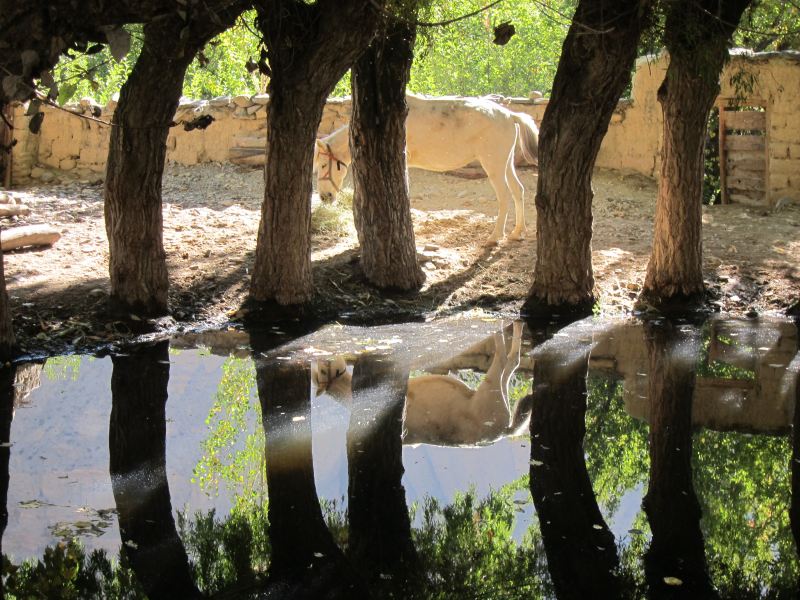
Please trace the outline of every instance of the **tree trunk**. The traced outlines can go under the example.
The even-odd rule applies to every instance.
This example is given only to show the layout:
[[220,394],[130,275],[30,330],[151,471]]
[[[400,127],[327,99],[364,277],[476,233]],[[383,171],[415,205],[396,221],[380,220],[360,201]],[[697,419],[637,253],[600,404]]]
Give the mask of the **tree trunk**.
[[[673,322],[646,327],[646,342],[649,360],[650,452],[650,473],[648,490],[642,503],[652,531],[652,540],[645,556],[645,570],[651,598],[717,598],[707,571],[702,533],[700,527],[701,509],[692,483],[692,399],[695,382],[695,371],[699,349],[699,331],[694,329],[686,335]],[[671,578],[681,580],[681,584],[670,583]]]
[[256,367],[256,376],[266,442],[266,477],[269,497],[268,512],[268,533],[271,549],[269,579],[272,586],[282,589],[279,597],[317,598],[357,597],[355,578],[342,552],[335,542],[322,514],[315,486],[312,451],[312,435],[310,419],[310,369],[308,363],[288,362],[276,363],[264,357],[257,337],[253,345]]
[[130,559],[130,563],[148,597],[153,599],[200,598],[200,594],[191,577],[188,558],[175,526],[166,470],[166,403],[168,396],[169,366],[168,341],[112,358],[113,368],[111,383],[112,405],[109,432],[110,469],[112,488],[117,510],[123,550]]
[[534,354],[534,385],[530,423],[531,447],[530,487],[539,522],[552,581],[559,599],[604,598],[620,598],[620,584],[616,574],[619,564],[614,537],[605,522],[598,506],[585,463],[583,442],[585,435],[586,385],[589,351],[587,346],[579,356],[575,356],[565,365],[561,353],[538,350]]
[[667,302],[692,302],[702,297],[704,290],[702,270],[702,192],[704,169],[703,151],[709,113],[719,92],[719,75],[728,56],[727,46],[743,12],[752,0],[734,0],[722,3],[715,0],[681,0],[668,4],[665,39],[670,61],[665,78],[658,92],[663,114],[663,142],[661,168],[655,218],[653,247],[642,292],[643,299],[656,304]]
[[[166,140],[181,94],[185,72],[198,50],[212,37],[234,22],[236,11],[231,9],[229,13],[213,15],[194,13],[189,25],[176,14],[163,21],[145,26],[142,52],[120,93],[120,98],[113,117],[105,184],[105,212],[106,230],[109,242],[111,291],[110,300],[112,309],[148,316],[161,316],[168,312],[168,274],[163,243],[162,198],[162,179],[166,156]],[[184,27],[190,27],[188,36],[183,33]]]
[[0,251],[0,361],[7,361],[14,355],[16,347],[16,341],[7,291],[4,272],[4,256]]
[[310,257],[310,206],[314,144],[325,101],[335,85],[371,41],[377,28],[378,15],[375,9],[355,0],[309,4],[286,0],[263,0],[260,7],[259,23],[267,47],[271,73],[269,86],[270,104],[267,119],[267,138],[264,197],[250,292],[251,299],[257,302],[276,302],[282,306],[308,303],[313,293]]
[[[13,356],[16,345],[16,339],[14,333],[12,319],[6,285],[4,271],[4,257],[0,251],[0,361],[5,361],[9,359]],[[0,112],[5,113],[7,104],[4,102],[0,102]]]
[[[349,534],[348,557],[377,588],[387,586],[402,598],[406,578],[412,576],[418,561],[411,537],[411,527],[402,480],[404,469],[402,462],[402,425],[409,370],[401,371],[388,359],[366,354],[358,358],[353,371],[353,399],[347,440],[348,472],[349,479],[348,494]],[[383,590],[381,597],[389,597],[389,590]],[[380,577],[389,574],[390,578]]]
[[551,96],[540,127],[539,144],[539,173],[536,198],[537,216],[537,258],[533,283],[521,313],[531,317],[546,317],[556,312],[583,316],[590,313],[594,302],[591,253],[592,217],[591,207],[593,196],[591,177],[600,145],[620,96],[628,84],[640,34],[651,14],[652,0],[623,0],[613,3],[597,0],[580,0],[561,53]]
[[361,263],[367,278],[378,287],[405,290],[418,289],[426,278],[418,262],[411,216],[406,163],[406,118],[408,109],[405,98],[405,90],[410,76],[416,27],[403,22],[391,21],[386,27],[385,33],[379,36],[355,64],[352,70],[353,111],[350,126],[350,145],[353,159],[352,168],[354,187],[353,207],[355,223],[361,248]]

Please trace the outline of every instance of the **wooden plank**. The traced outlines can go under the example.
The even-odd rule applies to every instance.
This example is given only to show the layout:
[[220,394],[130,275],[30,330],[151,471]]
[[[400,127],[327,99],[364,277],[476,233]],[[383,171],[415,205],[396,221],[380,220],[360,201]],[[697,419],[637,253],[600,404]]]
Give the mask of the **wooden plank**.
[[766,113],[753,111],[724,111],[725,115],[726,128],[729,130],[733,129],[746,130],[766,130]]
[[231,159],[236,158],[240,158],[261,155],[265,155],[265,149],[261,148],[245,147],[233,147],[229,149],[229,156]]
[[766,137],[757,135],[746,135],[732,134],[728,133],[726,136],[725,145],[725,150],[730,151],[764,151],[766,147]]
[[729,196],[730,201],[743,204],[760,206],[765,204],[765,195],[757,192],[731,192]]
[[729,201],[727,187],[727,139],[726,112],[721,101],[718,107],[718,116],[719,162],[720,173],[721,203],[726,205]]
[[752,191],[765,192],[765,184],[763,180],[751,179],[746,179],[739,177],[728,177],[728,189],[731,193],[735,190],[748,192]]
[[764,168],[758,169],[750,169],[738,163],[730,164],[727,165],[728,171],[728,178],[737,178],[751,180],[760,180],[762,181],[766,179],[766,172]]
[[741,158],[735,159],[729,155],[729,159],[727,161],[727,167],[730,172],[735,169],[750,171],[757,171],[763,173],[766,171],[766,159],[762,156],[755,156],[751,155],[746,158]]

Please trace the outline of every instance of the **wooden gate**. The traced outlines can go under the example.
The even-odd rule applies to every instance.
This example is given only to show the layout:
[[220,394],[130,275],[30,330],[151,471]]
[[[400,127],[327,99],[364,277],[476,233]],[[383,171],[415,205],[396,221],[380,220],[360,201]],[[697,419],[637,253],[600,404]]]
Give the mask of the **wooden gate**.
[[719,144],[721,203],[738,202],[754,205],[765,205],[767,201],[766,189],[768,162],[766,113],[762,101],[750,100],[744,105],[731,105],[730,99],[720,99],[718,103],[719,115]]

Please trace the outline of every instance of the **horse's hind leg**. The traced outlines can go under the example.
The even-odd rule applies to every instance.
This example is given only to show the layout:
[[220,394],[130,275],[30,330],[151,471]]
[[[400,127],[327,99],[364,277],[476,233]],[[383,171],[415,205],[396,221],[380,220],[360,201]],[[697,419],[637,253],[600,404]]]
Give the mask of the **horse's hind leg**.
[[526,230],[524,211],[524,188],[516,172],[514,164],[514,153],[512,152],[509,157],[506,167],[505,179],[514,201],[515,209],[515,226],[508,239],[517,240],[522,240],[525,238]]
[[484,169],[495,192],[498,203],[498,214],[494,229],[492,233],[485,243],[486,246],[495,245],[504,235],[505,225],[507,218],[509,199],[511,195],[506,179],[505,174],[506,168],[495,156],[495,160],[481,160],[481,164]]

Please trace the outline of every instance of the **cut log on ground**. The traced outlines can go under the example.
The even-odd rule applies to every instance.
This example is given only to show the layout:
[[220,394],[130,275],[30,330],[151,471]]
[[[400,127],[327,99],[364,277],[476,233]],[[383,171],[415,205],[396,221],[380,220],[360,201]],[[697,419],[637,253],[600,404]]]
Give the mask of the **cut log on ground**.
[[47,225],[29,225],[2,230],[0,233],[0,245],[3,251],[12,250],[29,246],[50,246],[60,239],[61,235],[59,231],[51,226]]
[[0,217],[6,217],[24,215],[28,215],[31,211],[30,207],[26,205],[22,204],[0,204]]

